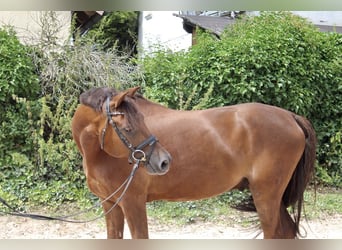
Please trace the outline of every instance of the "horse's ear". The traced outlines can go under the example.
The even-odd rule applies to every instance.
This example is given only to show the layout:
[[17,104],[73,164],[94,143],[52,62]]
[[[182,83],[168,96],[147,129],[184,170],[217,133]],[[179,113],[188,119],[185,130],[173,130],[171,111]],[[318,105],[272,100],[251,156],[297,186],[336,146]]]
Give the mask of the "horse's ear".
[[125,97],[129,92],[128,89],[127,91],[121,92],[114,96],[111,102],[111,106],[115,107],[113,108],[118,108],[124,99]]
[[134,87],[127,90],[128,92],[128,94],[126,94],[130,97],[133,97],[135,94],[140,88],[140,86],[136,86],[138,87]]

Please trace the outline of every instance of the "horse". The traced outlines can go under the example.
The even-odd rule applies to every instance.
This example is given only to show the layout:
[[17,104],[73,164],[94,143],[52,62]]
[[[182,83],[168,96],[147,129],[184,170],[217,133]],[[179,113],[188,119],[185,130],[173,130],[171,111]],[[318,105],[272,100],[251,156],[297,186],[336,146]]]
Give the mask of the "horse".
[[[130,88],[124,102],[132,103],[143,116],[146,125],[171,156],[159,160],[169,162],[168,171],[162,175],[151,175],[152,172],[139,168],[126,194],[116,207],[110,210],[117,196],[103,203],[103,208],[106,213],[107,238],[123,238],[124,220],[126,218],[132,238],[148,238],[148,227],[146,211],[146,203],[156,200],[179,201],[197,200],[212,197],[233,189],[249,189],[251,194],[248,204],[241,205],[240,209],[252,210],[257,212],[264,238],[297,238],[300,234],[299,226],[303,201],[303,194],[313,175],[316,150],[316,136],[312,124],[305,118],[282,108],[260,103],[247,103],[201,110],[190,111],[174,110],[148,100],[138,93],[136,88]],[[104,100],[116,90],[111,88],[101,87],[81,94],[81,105],[75,114],[72,125],[73,135],[82,154],[88,185],[91,191],[103,199],[119,186],[130,172],[128,163],[123,152],[119,155],[115,151],[121,151],[118,138],[113,132],[106,137],[104,150],[101,150],[101,136],[99,131],[105,126],[105,116],[95,111],[104,106]],[[87,135],[90,139],[79,139],[82,129],[87,130]],[[289,206],[294,210],[292,216],[288,211]],[[81,127],[79,119],[84,120]]]
[[[129,163],[135,162],[134,167],[130,175],[130,179],[125,181],[130,182],[141,162],[145,165],[147,172],[151,175],[161,175],[166,173],[169,169],[171,158],[170,154],[160,144],[155,136],[153,136],[144,123],[144,118],[134,102],[128,96],[132,95],[132,90],[118,92],[114,90],[106,89],[106,96],[102,96],[106,101],[99,99],[95,108],[91,108],[82,104],[77,107],[72,119],[72,136],[83,159],[83,167],[90,190],[103,200],[102,205],[105,210],[112,209],[115,214],[117,204],[111,205],[109,198],[119,198],[113,194],[113,187],[119,185],[122,179],[129,174],[129,169],[120,167]],[[122,202],[124,208],[127,204],[134,203],[134,199],[135,193],[139,193],[139,185],[133,184]],[[110,237],[113,233],[117,238],[123,236],[112,231],[109,226],[108,234]],[[127,219],[130,221],[135,219],[134,214],[127,213]],[[96,95],[98,90],[94,89],[84,94]],[[80,98],[81,103],[87,101],[83,98],[87,95],[81,95]],[[116,190],[115,194],[119,193],[120,189]],[[125,189],[120,196],[122,199]],[[109,213],[106,217],[113,216]],[[111,193],[113,197],[106,195]],[[112,129],[108,128],[110,124]],[[133,219],[129,218],[133,215]]]

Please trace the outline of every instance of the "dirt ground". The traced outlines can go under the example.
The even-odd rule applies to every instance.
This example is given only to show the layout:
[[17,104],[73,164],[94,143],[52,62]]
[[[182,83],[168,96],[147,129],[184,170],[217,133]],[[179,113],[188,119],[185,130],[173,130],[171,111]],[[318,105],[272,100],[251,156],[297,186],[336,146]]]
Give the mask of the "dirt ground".
[[[104,219],[93,222],[81,224],[75,224],[63,222],[34,220],[33,219],[8,216],[0,216],[0,239],[106,239],[106,231]],[[150,218],[149,221],[149,231],[151,239],[253,239],[257,233],[254,228],[246,228],[239,225],[230,226],[218,225],[212,223],[200,222],[189,225],[182,226],[162,224]],[[314,221],[302,221],[302,225],[307,233],[307,239],[342,239],[342,215],[337,215]],[[126,225],[124,238],[132,238]],[[263,238],[261,233],[257,238]]]

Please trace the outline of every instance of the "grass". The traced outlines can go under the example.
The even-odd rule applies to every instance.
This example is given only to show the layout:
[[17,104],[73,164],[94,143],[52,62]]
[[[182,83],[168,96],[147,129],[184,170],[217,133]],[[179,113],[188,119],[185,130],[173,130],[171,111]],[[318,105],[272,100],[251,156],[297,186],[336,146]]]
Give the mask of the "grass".
[[231,191],[215,197],[198,201],[175,202],[155,201],[147,204],[148,216],[159,221],[158,222],[179,225],[184,225],[202,222],[211,222],[220,225],[230,225],[239,224],[243,226],[248,226],[255,223],[257,218],[255,213],[238,211],[230,207],[230,204],[233,204],[236,199],[241,200],[247,194],[239,191]]
[[[159,221],[158,222],[179,225],[185,225],[200,222],[211,222],[217,224],[231,225],[236,224],[247,227],[257,222],[258,220],[255,213],[238,211],[230,207],[234,198],[241,198],[241,193],[235,191],[222,194],[222,195],[208,199],[198,201],[178,202],[155,201],[147,204],[148,216]],[[338,214],[342,214],[342,189],[323,188],[317,189],[316,196],[313,190],[306,191],[304,195],[304,211],[305,215],[308,220],[323,219]]]
[[314,191],[310,190],[304,193],[304,200],[305,198],[304,208],[306,216],[309,220],[318,219],[323,219],[326,217],[332,216],[338,214],[342,215],[342,189],[323,188],[319,188],[316,193],[316,198]]

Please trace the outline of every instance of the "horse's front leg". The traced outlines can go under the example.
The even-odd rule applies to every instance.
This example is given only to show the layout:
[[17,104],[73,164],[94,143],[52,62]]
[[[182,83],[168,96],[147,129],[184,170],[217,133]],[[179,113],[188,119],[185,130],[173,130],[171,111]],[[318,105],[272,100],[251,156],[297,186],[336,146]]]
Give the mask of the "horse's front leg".
[[[102,204],[104,212],[107,215],[105,216],[107,231],[107,238],[110,239],[123,239],[124,229],[124,215],[122,210],[120,206],[117,206],[112,209],[112,208],[113,204],[112,202],[108,201]],[[111,208],[112,210],[107,213]]]
[[125,215],[126,220],[131,233],[132,239],[147,239],[149,238],[148,231],[148,227],[146,209],[146,203],[145,199],[132,199],[130,196],[131,200],[127,197],[129,199],[124,199],[122,206],[123,211]]

